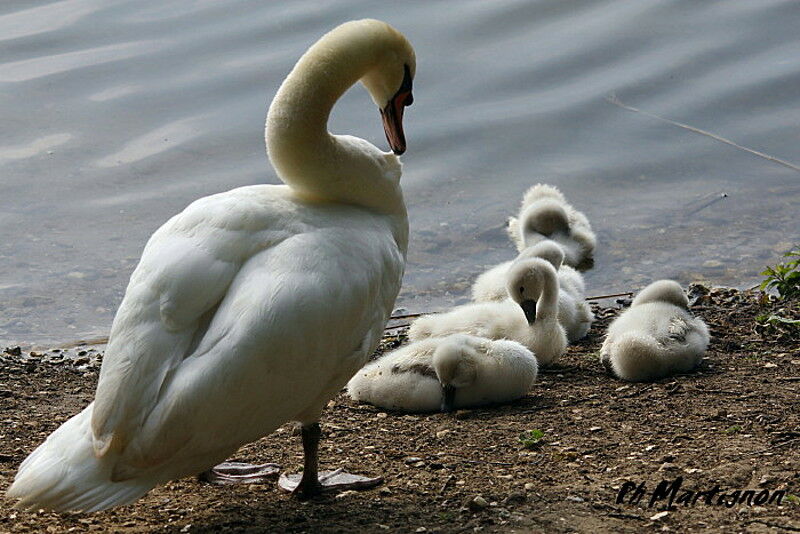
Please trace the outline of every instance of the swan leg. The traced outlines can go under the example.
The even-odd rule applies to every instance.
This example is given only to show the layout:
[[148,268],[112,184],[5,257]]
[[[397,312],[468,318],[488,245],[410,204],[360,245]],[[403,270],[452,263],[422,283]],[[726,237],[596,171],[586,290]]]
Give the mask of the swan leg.
[[278,478],[280,471],[280,465],[271,463],[257,465],[240,462],[224,462],[207,471],[197,475],[200,480],[214,484],[221,485],[244,484],[261,484],[273,481]]
[[304,453],[304,467],[302,476],[298,474],[288,475],[282,474],[278,483],[280,488],[291,493],[301,499],[308,499],[326,492],[331,492],[347,490],[362,490],[369,489],[378,485],[383,481],[382,477],[370,478],[347,473],[340,469],[333,471],[318,471],[318,452],[321,433],[319,424],[315,423],[303,426],[301,430]]

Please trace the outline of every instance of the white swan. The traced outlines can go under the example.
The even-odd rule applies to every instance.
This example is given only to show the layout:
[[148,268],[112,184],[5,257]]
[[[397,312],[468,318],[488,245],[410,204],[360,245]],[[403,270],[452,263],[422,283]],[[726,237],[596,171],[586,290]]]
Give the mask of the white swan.
[[509,402],[524,396],[537,376],[538,368],[536,359],[530,351],[518,343],[510,340],[490,340],[463,334],[456,334],[441,338],[430,338],[406,345],[368,364],[351,379],[346,388],[353,399],[388,409],[413,412],[450,411],[454,409]]
[[564,250],[566,264],[582,271],[592,267],[594,250],[596,245],[596,237],[586,216],[569,204],[562,193],[555,187],[545,184],[535,184],[524,194],[518,217],[509,217],[507,230],[510,237],[520,251],[544,239],[555,240]]
[[377,344],[400,287],[407,246],[407,215],[400,186],[401,164],[394,154],[383,152],[363,139],[328,134],[326,125],[330,109],[347,88],[361,79],[381,110],[389,144],[397,154],[406,148],[401,123],[404,105],[410,104],[415,55],[405,37],[388,25],[372,19],[345,23],[324,36],[303,55],[281,86],[268,112],[266,136],[269,157],[284,185],[256,185],[202,198],[168,221],[149,240],[114,320],[94,402],[59,428],[23,462],[8,493],[21,508],[92,511],[130,503],[158,484],[209,469],[239,449],[293,419],[302,423],[306,464],[298,494],[311,495],[321,490],[317,475],[318,420],[325,405],[366,361]]
[[711,339],[706,324],[688,311],[688,299],[679,284],[670,280],[660,280],[649,285],[636,296],[630,308],[620,315],[609,327],[607,336],[601,349],[601,362],[619,378],[630,381],[649,381],[694,369],[699,364]]
[[[586,336],[594,319],[590,306],[585,302],[585,285],[582,275],[572,267],[563,264],[564,256],[563,248],[551,240],[545,240],[525,249],[518,255],[517,259],[540,257],[550,262],[557,270],[559,289],[558,301],[559,303],[558,320],[565,330],[569,341],[574,342]],[[472,288],[472,294],[474,302],[502,301],[509,297],[506,287],[508,270],[514,259],[497,265],[478,276]]]
[[507,273],[507,290],[510,297],[504,301],[466,304],[444,313],[422,316],[413,322],[408,332],[409,340],[416,341],[431,337],[440,337],[456,333],[465,333],[490,339],[510,339],[520,343],[532,351],[540,367],[549,365],[566,350],[567,340],[563,327],[558,323],[558,284],[556,271],[549,262],[541,258],[528,258],[513,262]]

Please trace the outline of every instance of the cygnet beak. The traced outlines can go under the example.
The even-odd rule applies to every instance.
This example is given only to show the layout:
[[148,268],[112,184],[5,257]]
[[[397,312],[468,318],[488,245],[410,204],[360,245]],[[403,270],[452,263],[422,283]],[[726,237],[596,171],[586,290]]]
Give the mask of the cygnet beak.
[[537,302],[534,300],[524,300],[519,304],[522,309],[529,324],[533,324],[536,319],[536,310]]
[[404,107],[409,106],[413,103],[412,86],[412,81],[409,69],[406,65],[404,79],[397,93],[392,97],[384,108],[380,110],[384,129],[387,140],[393,152],[397,155],[403,154],[406,149],[406,142],[403,129],[403,119]]
[[447,413],[452,412],[454,408],[454,404],[456,389],[453,385],[448,385],[442,384],[442,398],[441,411]]

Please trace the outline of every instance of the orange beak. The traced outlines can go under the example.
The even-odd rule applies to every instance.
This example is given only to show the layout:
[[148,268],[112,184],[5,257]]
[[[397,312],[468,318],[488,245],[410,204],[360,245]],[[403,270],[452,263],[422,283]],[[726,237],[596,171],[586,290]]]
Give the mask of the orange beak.
[[384,129],[387,140],[393,152],[398,155],[403,154],[406,149],[406,142],[403,129],[403,114],[405,106],[409,106],[413,103],[412,86],[412,82],[409,69],[406,65],[405,70],[405,76],[400,88],[384,108],[380,110]]

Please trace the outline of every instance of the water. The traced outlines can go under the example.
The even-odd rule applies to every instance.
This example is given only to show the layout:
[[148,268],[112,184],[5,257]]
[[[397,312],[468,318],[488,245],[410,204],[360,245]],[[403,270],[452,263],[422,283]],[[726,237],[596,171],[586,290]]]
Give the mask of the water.
[[[758,279],[757,272],[800,239],[797,210],[800,199],[800,173],[705,137],[608,103],[612,93],[628,105],[713,132],[748,147],[800,165],[800,32],[800,4],[791,0],[688,2],[631,0],[564,2],[560,0],[432,3],[188,1],[163,2],[64,0],[51,3],[6,1],[0,5],[0,344],[46,345],[105,335],[147,237],[173,214],[198,197],[238,186],[277,180],[265,158],[262,133],[266,106],[296,59],[319,36],[342,21],[369,16],[386,20],[407,34],[419,55],[414,104],[406,113],[407,152],[403,180],[412,227],[406,282],[398,305],[413,311],[435,309],[463,301],[471,279],[487,266],[514,256],[501,227],[527,187],[540,180],[555,184],[591,219],[600,239],[595,269],[586,275],[590,294],[629,290],[661,276],[748,287]],[[386,148],[378,113],[361,87],[348,92],[334,111],[330,130],[360,136]]]

